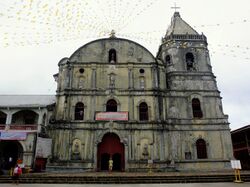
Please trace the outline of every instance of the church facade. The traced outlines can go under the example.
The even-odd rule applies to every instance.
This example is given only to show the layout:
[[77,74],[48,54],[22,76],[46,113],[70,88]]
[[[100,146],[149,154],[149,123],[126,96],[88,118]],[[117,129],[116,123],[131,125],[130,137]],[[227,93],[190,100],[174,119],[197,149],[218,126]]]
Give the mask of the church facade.
[[56,104],[52,115],[47,126],[47,131],[53,142],[52,155],[48,164],[48,168],[61,168],[103,171],[108,170],[108,160],[113,159],[113,170],[120,171],[137,171],[146,170],[150,162],[156,170],[167,171],[172,169],[181,170],[216,170],[230,168],[230,161],[233,157],[228,116],[223,113],[221,98],[211,66],[206,37],[196,31],[181,18],[179,13],[175,12],[165,36],[163,38],[156,57],[151,54],[147,49],[134,41],[118,38],[112,33],[110,37],[89,42],[75,51],[69,58],[63,58],[59,63],[59,72],[55,75],[57,79]]

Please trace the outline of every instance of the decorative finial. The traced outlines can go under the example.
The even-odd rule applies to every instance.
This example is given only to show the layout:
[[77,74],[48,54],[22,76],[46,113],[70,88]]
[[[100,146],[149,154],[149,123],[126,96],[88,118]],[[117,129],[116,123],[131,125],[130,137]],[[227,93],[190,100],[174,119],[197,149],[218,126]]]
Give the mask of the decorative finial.
[[177,12],[177,9],[180,9],[180,7],[177,7],[176,3],[174,3],[174,7],[171,7],[171,9],[175,9],[175,12]]
[[116,31],[112,30],[111,29],[110,38],[116,38],[115,33],[115,32]]

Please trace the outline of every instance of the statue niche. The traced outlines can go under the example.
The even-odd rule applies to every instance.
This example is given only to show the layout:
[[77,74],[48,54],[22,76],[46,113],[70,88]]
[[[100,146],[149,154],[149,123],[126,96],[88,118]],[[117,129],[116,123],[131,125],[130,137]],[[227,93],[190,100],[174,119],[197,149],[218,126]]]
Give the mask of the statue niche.
[[149,144],[149,140],[145,138],[143,138],[142,140],[141,138],[140,144],[141,154],[140,159],[145,160],[151,159],[150,158],[150,153]]
[[143,153],[142,151],[143,158],[147,160],[149,156],[148,145],[149,144],[144,144],[143,149]]
[[72,143],[72,160],[81,160],[81,152],[80,154],[81,146],[81,141],[79,139],[75,139]]

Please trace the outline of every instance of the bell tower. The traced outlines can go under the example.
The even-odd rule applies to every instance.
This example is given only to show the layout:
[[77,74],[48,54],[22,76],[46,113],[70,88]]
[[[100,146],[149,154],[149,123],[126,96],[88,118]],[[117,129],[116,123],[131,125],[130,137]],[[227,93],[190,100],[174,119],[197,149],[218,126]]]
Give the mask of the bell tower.
[[[192,160],[193,167],[203,159],[211,159],[206,162],[212,162],[219,159],[221,163],[225,162],[229,168],[229,161],[232,157],[232,146],[230,136],[230,130],[228,120],[228,116],[223,113],[221,98],[220,93],[218,90],[216,80],[210,62],[207,39],[205,35],[200,34],[181,18],[179,12],[175,12],[172,18],[169,26],[160,46],[156,57],[162,62],[165,69],[165,74],[166,82],[164,94],[165,115],[166,125],[171,133],[168,141],[173,145],[177,145],[180,147],[172,146],[169,151],[169,157],[175,160],[181,159],[180,167],[188,167],[185,160]],[[179,147],[185,148],[180,149]]]
[[[167,91],[172,95],[177,97],[169,103],[170,107],[174,104],[179,112],[180,117],[188,119],[194,119],[217,118],[224,119],[223,122],[227,123],[227,116],[223,115],[220,93],[217,88],[215,77],[212,71],[212,68],[210,63],[209,52],[207,48],[207,40],[206,35],[200,34],[181,18],[179,12],[175,12],[172,18],[170,26],[169,26],[160,46],[157,56],[163,63],[165,67],[166,77],[166,85]],[[185,100],[177,102],[180,94],[187,98]],[[186,110],[182,109],[186,104]]]
[[167,66],[168,72],[180,71],[187,72],[203,72],[207,71],[211,72],[211,67],[209,58],[209,54],[207,48],[207,41],[206,37],[202,34],[200,34],[196,31],[187,23],[180,16],[179,12],[175,12],[173,18],[172,16],[171,24],[167,30],[165,37],[162,40],[162,45],[161,43],[159,54],[161,59],[165,62]]

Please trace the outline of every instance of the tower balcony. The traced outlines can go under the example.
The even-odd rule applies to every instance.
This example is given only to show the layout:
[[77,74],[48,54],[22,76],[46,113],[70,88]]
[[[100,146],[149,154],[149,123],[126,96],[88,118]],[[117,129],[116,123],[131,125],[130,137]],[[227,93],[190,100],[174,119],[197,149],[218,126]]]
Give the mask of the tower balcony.
[[202,41],[207,43],[207,39],[205,35],[201,34],[203,35],[186,34],[172,34],[170,35],[169,35],[164,38],[164,42],[168,41],[169,40],[178,40],[176,41],[180,40],[183,41],[183,40],[187,41],[190,40],[194,41],[194,40],[198,41]]

